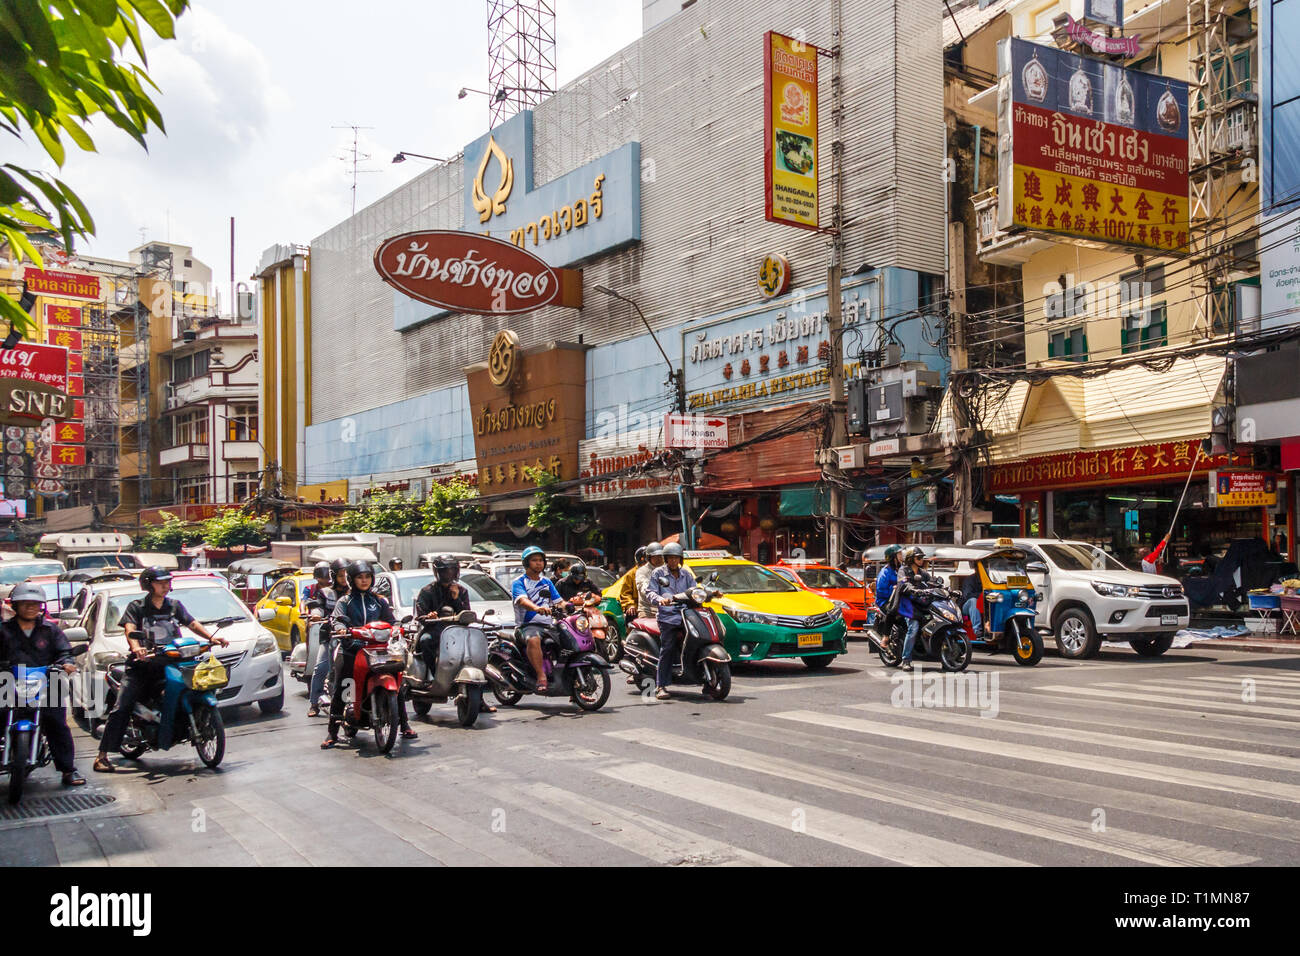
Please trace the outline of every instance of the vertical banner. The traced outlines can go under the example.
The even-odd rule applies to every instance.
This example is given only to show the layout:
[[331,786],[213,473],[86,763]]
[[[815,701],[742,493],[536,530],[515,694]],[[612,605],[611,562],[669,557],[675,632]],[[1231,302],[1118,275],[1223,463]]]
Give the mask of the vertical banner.
[[83,322],[83,310],[79,307],[74,307],[63,305],[45,305],[45,315],[47,325],[81,326]]
[[1000,67],[1011,97],[998,103],[1002,166],[998,212],[1000,229],[1022,228],[1121,246],[1168,251],[1187,251],[1189,239],[1188,162],[1188,83],[1012,38],[1000,48]]
[[770,31],[765,34],[765,67],[764,90],[765,118],[765,216],[767,220],[812,229],[819,228],[818,175],[818,68],[816,47]]

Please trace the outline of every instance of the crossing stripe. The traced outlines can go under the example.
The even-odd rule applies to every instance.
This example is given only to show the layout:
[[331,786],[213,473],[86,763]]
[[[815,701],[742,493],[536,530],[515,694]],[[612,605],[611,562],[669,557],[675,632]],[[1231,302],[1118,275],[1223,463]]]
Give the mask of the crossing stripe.
[[[1141,681],[1137,686],[1159,692],[1177,692],[1190,696],[1201,698],[1242,700],[1243,685],[1239,683],[1235,686],[1188,685],[1185,681],[1163,680]],[[1283,690],[1273,687],[1255,684],[1254,689],[1257,701],[1300,707],[1300,690]],[[1102,687],[1123,686],[1133,686],[1125,684],[1102,683],[1097,685]]]
[[1224,683],[1236,686],[1241,686],[1242,681],[1246,679],[1254,680],[1258,686],[1267,686],[1278,691],[1294,692],[1300,690],[1300,682],[1288,680],[1283,681],[1269,676],[1250,674],[1244,674],[1240,677],[1202,676],[1198,675],[1190,676],[1189,680],[1204,682]]
[[905,865],[920,866],[1028,866],[1033,865],[1013,858],[850,816],[823,808],[806,806],[797,801],[647,763],[625,762],[597,768],[596,772],[606,777],[790,831],[799,818],[796,814],[802,811],[803,830],[794,832],[865,854]]
[[998,721],[973,715],[927,708],[899,708],[888,704],[867,703],[847,705],[848,709],[900,717],[920,717],[928,721],[1015,734],[1097,744],[1125,749],[1225,762],[1300,773],[1300,758],[1282,755],[1250,753],[1222,748],[1173,742],[1113,733],[1094,732],[1076,728],[1065,728],[1019,721]]
[[1181,705],[1184,714],[1188,708],[1195,709],[1211,708],[1237,715],[1251,716],[1264,715],[1300,717],[1300,708],[1281,708],[1227,701],[1196,700],[1172,696],[1139,693],[1121,689],[1132,685],[1103,685],[1109,689],[1099,689],[1092,687],[1075,687],[1067,685],[1040,685],[1034,689],[1042,692],[1064,693],[1092,697],[1118,698],[1122,699]]
[[791,711],[769,715],[774,718],[813,724],[859,733],[881,736],[984,754],[1166,783],[1283,800],[1300,804],[1300,786],[1272,781],[1248,779],[1235,775],[1190,770],[1105,756],[1061,752],[1045,748],[967,736],[810,711]]
[[[296,866],[309,865],[313,862],[308,855],[300,852],[283,836],[271,826],[236,802],[225,797],[218,797],[190,801],[192,806],[203,811],[206,818],[215,823],[260,866]],[[318,842],[313,839],[309,843]]]
[[[1076,688],[1065,686],[1058,686],[1053,689],[1058,692],[1056,697],[1036,692],[1048,688],[1038,687],[1023,691],[1000,689],[1002,696],[1013,694],[1024,699],[1047,703],[1053,706],[1072,706],[1091,709],[1099,706],[1119,710],[1129,710],[1187,717],[1189,713],[1189,705],[1201,702],[1180,702],[1183,706],[1173,707],[1135,702],[1132,695],[1123,695],[1102,691],[1093,691],[1090,696],[1087,688]],[[1216,712],[1210,709],[1216,705],[1212,704],[1197,707],[1192,711],[1198,715],[1198,723],[1213,721],[1232,724],[1239,727],[1246,725],[1252,730],[1259,728],[1281,728],[1294,733],[1297,722],[1252,715],[1249,721],[1243,721],[1240,715]],[[1065,696],[1072,693],[1080,696],[1073,700]],[[1133,719],[1129,714],[1122,719]]]
[[938,814],[962,821],[1032,836],[1154,865],[1231,866],[1255,862],[1258,858],[1166,838],[1107,827],[1103,834],[1093,833],[1091,816],[1071,819],[1028,809],[893,783],[873,785],[866,778],[828,768],[760,754],[711,741],[697,740],[643,728],[607,733],[614,738],[823,788],[884,803]]

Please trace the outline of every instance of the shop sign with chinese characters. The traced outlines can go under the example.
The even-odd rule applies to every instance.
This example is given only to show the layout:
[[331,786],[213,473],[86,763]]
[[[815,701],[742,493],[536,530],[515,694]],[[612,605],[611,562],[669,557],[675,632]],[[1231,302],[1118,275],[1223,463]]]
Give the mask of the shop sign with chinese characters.
[[1210,507],[1271,507],[1277,505],[1277,478],[1271,474],[1253,471],[1211,471],[1209,478]]
[[1196,461],[1198,472],[1218,466],[1226,467],[1248,461],[1249,456],[1239,455],[1231,459],[1225,455],[1206,458],[1196,440],[1170,443],[1151,444],[1098,451],[1078,452],[1032,458],[994,466],[990,471],[988,486],[990,492],[1045,490],[1142,482],[1167,478],[1185,477]]
[[1013,38],[1003,41],[998,53],[1005,85],[999,109],[1000,156],[999,229],[1028,229],[1071,236],[1098,243],[1163,250],[1186,251],[1189,231],[1188,172],[1188,84]]

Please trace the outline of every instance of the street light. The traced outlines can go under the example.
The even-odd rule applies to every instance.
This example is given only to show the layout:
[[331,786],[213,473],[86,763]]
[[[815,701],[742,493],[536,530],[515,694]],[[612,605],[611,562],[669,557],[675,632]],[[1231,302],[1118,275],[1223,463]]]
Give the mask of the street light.
[[474,93],[486,96],[492,96],[490,92],[475,89],[462,87],[457,94],[457,99],[464,99],[468,93]]
[[420,158],[440,163],[447,163],[449,160],[408,151],[399,151],[391,161],[395,164],[404,162],[408,158]]

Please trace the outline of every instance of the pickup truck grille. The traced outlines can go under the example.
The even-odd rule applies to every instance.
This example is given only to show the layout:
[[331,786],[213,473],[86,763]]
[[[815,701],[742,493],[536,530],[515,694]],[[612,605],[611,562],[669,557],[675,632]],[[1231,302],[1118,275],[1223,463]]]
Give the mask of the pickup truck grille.
[[1161,586],[1144,586],[1139,587],[1139,596],[1144,598],[1153,599],[1178,599],[1184,596],[1183,588],[1179,585]]

